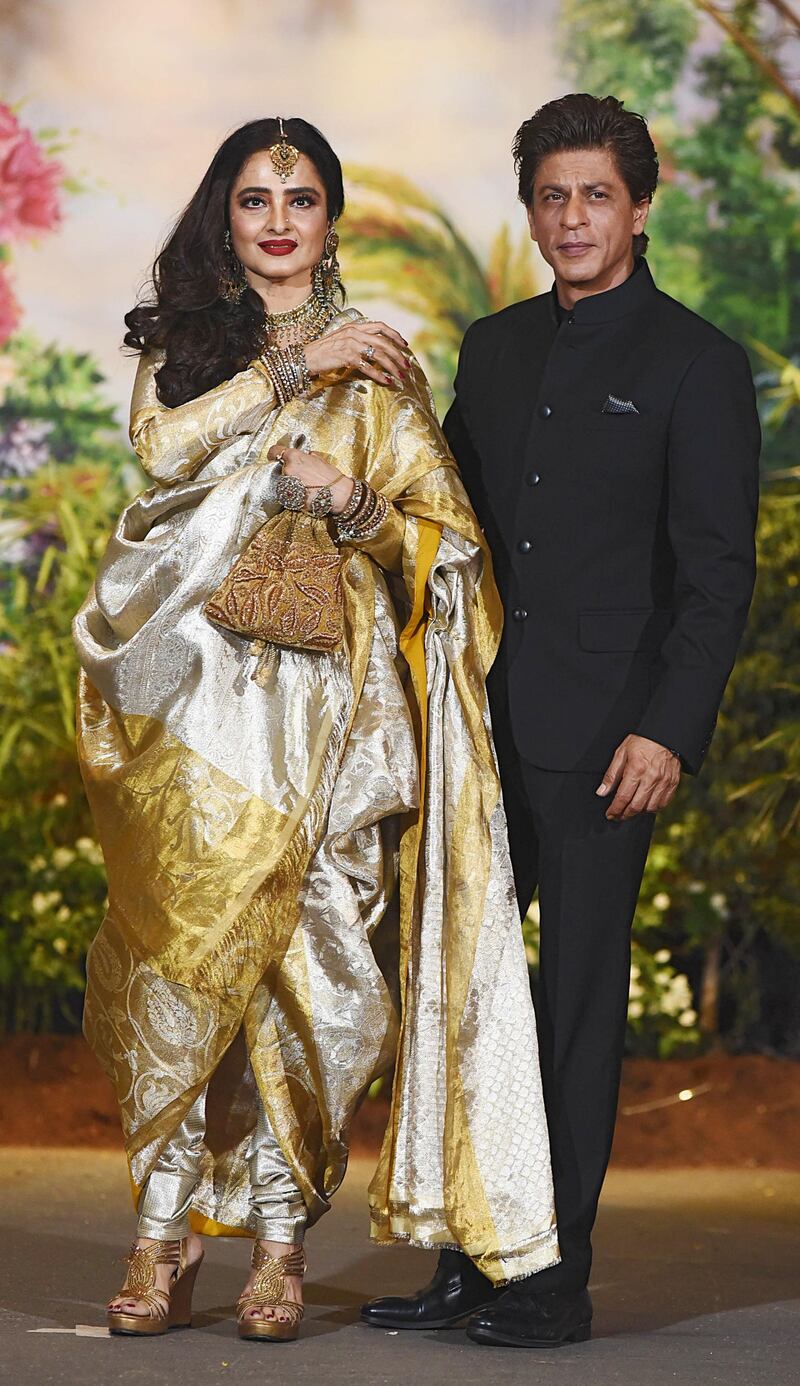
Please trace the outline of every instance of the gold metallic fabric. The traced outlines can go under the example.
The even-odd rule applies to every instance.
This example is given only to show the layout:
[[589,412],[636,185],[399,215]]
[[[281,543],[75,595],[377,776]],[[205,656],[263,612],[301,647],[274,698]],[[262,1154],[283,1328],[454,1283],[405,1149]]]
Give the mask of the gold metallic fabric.
[[[311,395],[279,406],[266,372],[256,365],[191,403],[170,411],[159,404],[152,381],[159,359],[142,361],[134,394],[131,434],[143,465],[158,484],[133,501],[122,516],[74,630],[80,657],[79,744],[83,773],[109,869],[109,908],[89,956],[85,1031],[117,1088],[134,1188],[139,1189],[207,1084],[203,1173],[190,1216],[197,1230],[252,1234],[247,1154],[262,1105],[313,1223],[327,1207],[346,1170],[349,1123],[365,1087],[397,1057],[391,1119],[370,1196],[374,1238],[461,1246],[498,1283],[558,1259],[547,1137],[532,1009],[484,683],[498,645],[502,619],[489,554],[438,425],[427,383],[417,367],[399,392],[353,376],[320,379]],[[259,659],[250,642],[209,622],[202,608],[277,505],[270,445],[302,436],[305,446],[384,493],[391,505],[380,535],[342,547],[343,643],[333,653],[284,650],[269,679],[257,678]]]

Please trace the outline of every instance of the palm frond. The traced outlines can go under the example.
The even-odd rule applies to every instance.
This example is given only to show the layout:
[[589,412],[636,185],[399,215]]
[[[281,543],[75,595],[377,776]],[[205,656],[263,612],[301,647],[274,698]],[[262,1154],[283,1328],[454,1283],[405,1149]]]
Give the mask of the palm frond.
[[778,429],[800,404],[800,364],[795,360],[788,358],[757,339],[751,339],[751,344],[768,367],[772,367],[758,381],[762,384],[761,395],[770,401],[766,414],[766,422],[773,428]]
[[505,225],[494,240],[486,269],[445,211],[407,178],[362,166],[348,167],[348,208],[341,226],[343,276],[351,294],[366,299],[387,300],[420,321],[412,343],[426,363],[438,404],[446,407],[463,334],[473,321],[537,290],[530,245],[525,237],[515,246]]

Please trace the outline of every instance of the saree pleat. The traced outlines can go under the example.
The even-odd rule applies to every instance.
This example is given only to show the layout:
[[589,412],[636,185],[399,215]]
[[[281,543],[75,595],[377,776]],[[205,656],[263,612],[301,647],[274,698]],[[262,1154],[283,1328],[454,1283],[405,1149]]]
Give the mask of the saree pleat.
[[[493,1280],[502,1281],[552,1263],[558,1255],[535,1029],[484,686],[502,622],[488,553],[434,415],[430,391],[418,368],[400,393],[353,378],[324,382],[309,396],[278,408],[265,375],[255,367],[177,412],[157,405],[151,361],[139,369],[131,433],[158,486],[132,502],[118,524],[94,588],[74,623],[80,658],[79,747],[84,778],[109,869],[109,912],[89,954],[85,1032],[116,1087],[135,1193],[207,1083],[205,1150],[191,1218],[197,1230],[253,1234],[245,1156],[261,1103],[313,1219],[325,1211],[346,1170],[349,1126],[366,1086],[397,1057],[391,1119],[370,1194],[373,1238],[462,1245]],[[255,681],[259,650],[206,620],[202,606],[277,503],[269,446],[301,437],[345,472],[365,478],[392,502],[389,527],[371,545],[344,548],[345,646],[331,655],[282,651],[271,679]]]

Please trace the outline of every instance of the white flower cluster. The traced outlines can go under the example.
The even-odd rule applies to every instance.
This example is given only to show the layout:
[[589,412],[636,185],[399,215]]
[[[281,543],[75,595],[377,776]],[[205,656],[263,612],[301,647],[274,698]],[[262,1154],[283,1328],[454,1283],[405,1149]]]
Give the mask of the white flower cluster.
[[[52,852],[49,859],[40,853],[31,859],[29,865],[32,874],[48,873],[47,879],[53,880],[53,872],[66,872],[77,860],[82,859],[92,865],[103,866],[102,850],[94,839],[82,836],[74,843],[74,847],[58,846]],[[66,924],[72,917],[73,911],[63,900],[63,893],[57,889],[40,889],[33,892],[31,899],[31,907],[33,914],[39,917],[51,915],[57,924]],[[52,940],[52,950],[62,957],[69,951],[69,941],[60,935]],[[66,804],[66,796],[57,795],[53,801],[54,806],[61,807]]]
[[104,860],[101,848],[92,838],[86,837],[82,837],[77,840],[75,844],[76,852],[87,860],[91,865],[102,865]]
[[43,854],[38,854],[31,859],[29,865],[31,873],[38,874],[46,870],[50,865],[57,871],[63,871],[67,869],[80,857],[92,865],[102,866],[104,861],[101,848],[94,839],[87,837],[81,837],[75,843],[73,848],[62,846],[54,849],[49,860]]
[[35,914],[41,915],[53,908],[63,899],[62,895],[60,891],[56,891],[44,892],[40,891],[33,894],[31,901],[31,905]]
[[56,922],[65,923],[71,916],[72,912],[66,904],[60,904],[63,898],[61,891],[54,890],[46,892],[42,891],[35,892],[31,899],[31,906],[35,914],[40,916],[54,909],[60,905],[55,914]]
[[692,993],[688,978],[683,974],[677,973],[669,965],[672,956],[668,949],[659,949],[653,956],[653,960],[658,966],[647,986],[643,985],[642,970],[636,963],[631,966],[629,995],[628,1018],[633,1021],[640,1020],[646,1015],[664,1015],[676,1019],[679,1025],[687,1030],[697,1022],[697,1014],[692,1005]]

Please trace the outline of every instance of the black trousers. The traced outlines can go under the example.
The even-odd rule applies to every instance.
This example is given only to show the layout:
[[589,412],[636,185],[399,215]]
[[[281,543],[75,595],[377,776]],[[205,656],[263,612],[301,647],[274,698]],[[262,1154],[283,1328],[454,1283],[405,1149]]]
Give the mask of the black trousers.
[[578,1291],[588,1283],[592,1257],[591,1234],[610,1153],[615,1121],[626,1024],[630,966],[630,929],[654,825],[654,815],[644,814],[619,824],[605,819],[608,802],[595,794],[601,774],[541,770],[513,755],[500,757],[513,867],[521,912],[525,913],[538,886],[540,914],[540,968],[537,1015],[545,1103],[548,1118],[562,1262],[530,1278],[530,1290]]

